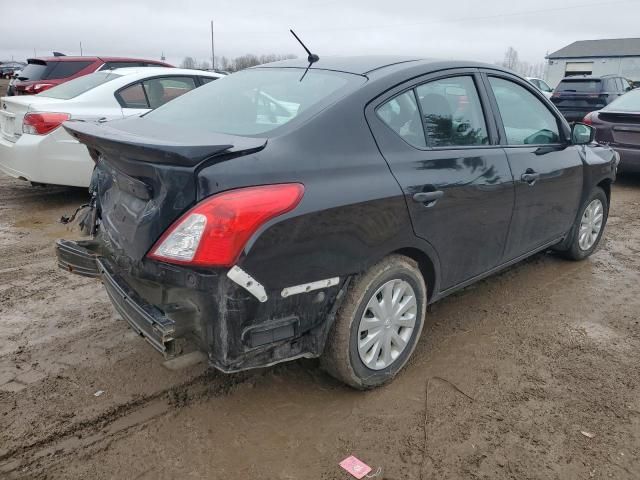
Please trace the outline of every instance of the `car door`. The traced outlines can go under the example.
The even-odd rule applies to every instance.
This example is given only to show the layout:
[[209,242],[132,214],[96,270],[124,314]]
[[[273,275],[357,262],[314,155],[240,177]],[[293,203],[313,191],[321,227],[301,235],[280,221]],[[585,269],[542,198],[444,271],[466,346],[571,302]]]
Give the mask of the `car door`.
[[370,104],[367,110],[367,117],[379,147],[404,193],[416,235],[428,241],[437,252],[441,268],[441,289],[445,290],[491,269],[500,263],[505,243],[514,200],[513,181],[504,150],[496,145],[496,128],[477,74],[475,70],[457,70],[424,77],[420,80],[399,86]]
[[568,137],[568,127],[537,91],[518,78],[505,74],[490,73],[485,77],[494,107],[498,112],[501,143],[507,155],[515,183],[515,207],[506,247],[504,260],[509,261],[555,241],[567,233],[573,223],[579,204],[583,180],[582,160],[579,146],[570,145]]

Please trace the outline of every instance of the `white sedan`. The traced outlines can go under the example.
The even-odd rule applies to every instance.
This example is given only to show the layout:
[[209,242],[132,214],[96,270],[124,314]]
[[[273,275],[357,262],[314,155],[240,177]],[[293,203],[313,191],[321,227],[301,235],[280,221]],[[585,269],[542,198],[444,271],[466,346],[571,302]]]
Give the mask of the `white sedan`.
[[37,95],[4,97],[0,99],[0,170],[10,176],[23,179],[36,184],[47,184],[85,187],[89,186],[94,164],[85,146],[77,142],[60,126],[65,120],[101,121],[112,120],[145,113],[185,93],[223,76],[213,72],[160,67],[141,68],[131,67],[108,71],[102,71],[74,79]]
[[540,90],[547,98],[551,98],[551,97],[553,93],[553,89],[543,80],[538,78],[532,77],[526,77],[526,79]]

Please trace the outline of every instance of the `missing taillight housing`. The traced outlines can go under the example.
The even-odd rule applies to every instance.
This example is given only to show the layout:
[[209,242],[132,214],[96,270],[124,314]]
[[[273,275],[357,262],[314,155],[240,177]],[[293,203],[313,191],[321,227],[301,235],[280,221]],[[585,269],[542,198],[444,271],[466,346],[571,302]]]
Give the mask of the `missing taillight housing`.
[[56,129],[65,121],[70,119],[71,115],[67,113],[51,112],[32,112],[25,115],[23,121],[23,133],[37,135],[45,135]]
[[268,221],[293,209],[300,203],[304,193],[304,185],[297,183],[291,183],[240,188],[221,193],[203,200],[177,220],[160,238],[147,256],[152,259],[169,263],[198,266],[212,266],[229,267],[235,264],[246,244],[254,233]]

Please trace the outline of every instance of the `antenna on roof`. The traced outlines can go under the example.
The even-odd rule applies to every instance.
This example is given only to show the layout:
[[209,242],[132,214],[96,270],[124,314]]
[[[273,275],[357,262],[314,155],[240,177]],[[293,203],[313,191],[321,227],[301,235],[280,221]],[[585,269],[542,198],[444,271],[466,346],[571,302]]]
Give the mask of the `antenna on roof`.
[[305,70],[305,71],[300,79],[301,82],[306,75],[312,64],[319,61],[320,57],[316,54],[311,53],[311,52],[301,40],[291,28],[290,31],[291,33],[304,49],[308,55],[307,61],[308,59],[309,64]]

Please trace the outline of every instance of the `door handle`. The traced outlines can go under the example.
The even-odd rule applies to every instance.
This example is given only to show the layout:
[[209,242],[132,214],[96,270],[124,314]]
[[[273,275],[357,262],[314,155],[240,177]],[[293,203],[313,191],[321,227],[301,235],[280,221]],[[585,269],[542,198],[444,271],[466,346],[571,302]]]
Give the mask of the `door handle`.
[[540,174],[533,171],[534,170],[528,169],[526,172],[521,175],[521,180],[531,186],[533,186],[538,179],[540,178]]
[[423,192],[417,193],[413,195],[413,200],[418,203],[421,203],[428,207],[434,206],[438,199],[440,199],[444,194],[444,192],[440,190],[436,191],[430,192]]

